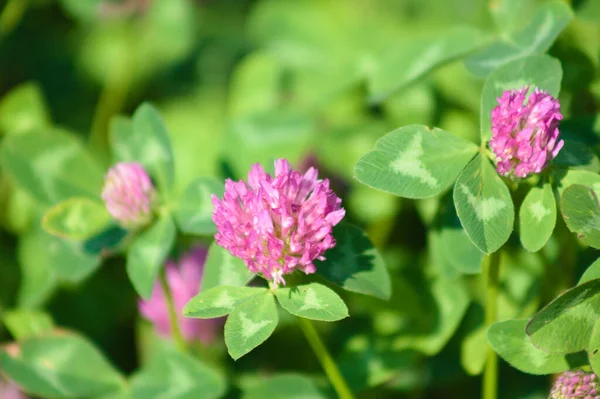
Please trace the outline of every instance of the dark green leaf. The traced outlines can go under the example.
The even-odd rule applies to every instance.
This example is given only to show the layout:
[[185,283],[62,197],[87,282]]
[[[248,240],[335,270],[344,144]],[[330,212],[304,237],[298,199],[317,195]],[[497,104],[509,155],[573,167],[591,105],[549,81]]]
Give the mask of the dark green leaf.
[[382,257],[362,230],[354,226],[342,223],[334,228],[333,233],[337,243],[335,247],[325,253],[326,260],[317,264],[317,273],[332,282],[347,290],[377,297],[383,299],[389,299],[391,292],[391,284],[389,275]]

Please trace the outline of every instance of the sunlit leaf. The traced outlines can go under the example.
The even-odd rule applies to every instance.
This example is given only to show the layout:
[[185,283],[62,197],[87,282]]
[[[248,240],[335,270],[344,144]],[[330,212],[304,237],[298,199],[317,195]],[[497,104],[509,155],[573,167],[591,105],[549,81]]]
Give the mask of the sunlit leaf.
[[399,196],[411,198],[427,198],[438,194],[450,187],[457,177],[476,152],[477,148],[474,144],[459,138],[450,133],[437,129],[432,130],[424,126],[416,125],[411,125],[393,131],[377,141],[374,149],[362,157],[355,166],[355,176],[361,183]]
[[569,355],[559,353],[555,354],[546,352],[534,346],[527,335],[525,329],[528,323],[526,319],[510,320],[496,323],[489,328],[487,335],[490,344],[499,355],[512,366],[526,373],[539,375],[542,374],[554,374],[569,370],[582,365],[586,362],[585,356],[581,353],[576,353]]
[[290,288],[286,287],[278,288],[275,293],[278,301],[283,308],[292,314],[297,316],[314,320],[327,321],[336,321],[348,317],[348,310],[344,302],[335,292],[323,285],[316,283],[311,283]]
[[244,302],[233,310],[227,319],[225,326],[225,340],[230,356],[235,360],[239,359],[269,338],[275,329],[278,323],[278,315],[274,297],[271,292],[267,291],[261,295],[255,296]]
[[556,204],[551,184],[547,183],[540,187],[535,187],[530,190],[522,204],[519,213],[520,237],[522,245],[528,250],[534,252],[539,251],[546,243],[552,234],[556,223]]
[[493,253],[506,242],[513,230],[514,214],[513,202],[507,187],[495,171],[487,158],[479,155],[463,170],[454,187],[454,201],[459,218],[467,234],[473,243],[484,253]]
[[228,315],[232,311],[238,306],[255,296],[262,295],[267,291],[265,288],[249,287],[216,286],[205,291],[204,290],[199,293],[186,304],[183,310],[184,316],[194,318],[214,318]]

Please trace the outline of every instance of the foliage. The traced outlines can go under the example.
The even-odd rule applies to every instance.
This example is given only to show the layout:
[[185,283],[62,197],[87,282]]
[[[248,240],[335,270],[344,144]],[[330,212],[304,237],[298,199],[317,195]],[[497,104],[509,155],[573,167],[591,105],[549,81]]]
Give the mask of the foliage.
[[[15,382],[24,393],[39,398],[138,399],[335,397],[339,391],[330,369],[336,365],[357,398],[419,398],[478,397],[492,353],[500,355],[500,398],[547,398],[550,375],[581,368],[600,374],[600,233],[600,123],[600,8],[595,0],[444,0],[8,0],[0,3],[0,159],[0,348],[0,398],[4,379]],[[285,287],[267,281],[214,241],[213,196],[223,198],[226,179],[243,180],[253,164],[260,163],[269,173],[278,158],[286,158],[298,171],[316,167],[342,201],[347,216],[332,231],[337,244],[316,261],[316,274],[288,274]],[[504,90],[542,88],[561,102],[563,149],[542,172],[521,181],[500,176],[495,169],[496,158],[488,143],[492,135],[491,114]],[[148,172],[157,190],[150,224],[130,230],[111,217],[101,197],[105,173],[117,162],[136,162]],[[200,286],[184,302],[164,288],[169,284],[165,266],[197,244],[207,249]],[[178,337],[172,323],[185,317],[210,324],[217,338],[206,342]],[[139,315],[138,301],[151,300],[162,294],[165,318],[172,324],[166,335]],[[304,323],[306,318],[333,357],[325,361]]]

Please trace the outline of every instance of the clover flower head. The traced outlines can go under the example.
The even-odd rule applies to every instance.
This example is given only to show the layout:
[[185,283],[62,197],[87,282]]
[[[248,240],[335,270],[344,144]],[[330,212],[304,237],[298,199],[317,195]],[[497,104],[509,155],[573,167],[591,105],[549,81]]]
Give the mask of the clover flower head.
[[[174,306],[177,312],[179,326],[184,339],[189,342],[199,340],[205,344],[210,344],[215,338],[220,327],[220,319],[196,319],[183,317],[182,311],[186,303],[199,292],[202,280],[207,252],[203,246],[196,246],[180,258],[178,262],[168,261],[165,267],[166,278],[173,300]],[[154,287],[150,299],[138,301],[139,311],[143,317],[152,322],[158,334],[164,337],[171,337],[171,330],[167,300],[161,285],[158,281]]]
[[150,177],[143,167],[137,163],[130,163],[122,162],[115,165],[109,170],[105,177],[105,184],[102,192],[102,196],[108,211],[115,220],[124,227],[133,229],[142,227],[151,222],[154,200],[155,202],[156,192]]
[[266,173],[260,164],[253,165],[249,173],[247,182],[242,180],[235,182],[231,180],[226,181],[223,199],[212,197],[214,207],[213,218],[218,231],[215,235],[216,243],[228,250],[235,256],[241,258],[250,271],[261,274],[276,285],[285,284],[284,275],[300,270],[307,274],[313,273],[317,270],[313,260],[324,260],[324,252],[336,245],[331,229],[340,222],[345,215],[345,211],[341,206],[341,199],[331,190],[327,179],[319,180],[317,169],[311,167],[303,174],[292,169],[288,161],[280,158],[275,163],[274,177]]
[[578,371],[568,371],[561,374],[556,381],[550,393],[549,399],[600,399],[599,388],[600,388],[597,376],[593,373],[588,373],[580,370]]
[[491,111],[491,123],[492,137],[490,141],[490,146],[496,157],[497,170],[501,175],[516,178],[525,178],[531,175],[540,173],[559,152],[563,146],[564,142],[558,138],[560,134],[558,127],[559,123],[562,118],[559,101],[547,93],[537,88],[530,94],[526,102],[526,96],[529,90],[529,86],[513,91],[506,90],[498,100],[498,105]]

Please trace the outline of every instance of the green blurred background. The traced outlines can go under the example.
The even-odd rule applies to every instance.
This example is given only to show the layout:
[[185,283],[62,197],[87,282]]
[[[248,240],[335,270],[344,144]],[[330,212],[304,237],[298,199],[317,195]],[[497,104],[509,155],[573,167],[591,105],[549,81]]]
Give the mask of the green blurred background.
[[[11,0],[0,2],[0,134],[13,135],[36,129],[60,128],[87,145],[93,157],[108,166],[107,134],[112,116],[131,113],[141,102],[150,101],[159,108],[172,138],[176,165],[176,188],[182,191],[195,176],[242,178],[252,163],[270,164],[276,157],[286,157],[297,166],[316,165],[324,176],[331,178],[353,222],[365,227],[374,243],[383,251],[394,279],[394,296],[389,303],[363,297],[348,296],[352,319],[323,329],[351,384],[363,391],[363,398],[478,398],[480,378],[468,375],[480,373],[482,334],[472,333],[482,313],[478,299],[479,276],[455,280],[426,249],[426,227],[432,224],[438,205],[448,204],[447,198],[409,202],[358,184],[352,177],[355,162],[384,134],[400,126],[416,123],[439,127],[475,142],[479,140],[480,97],[486,72],[474,61],[462,60],[490,40],[503,40],[526,28],[542,1],[514,0],[82,0]],[[0,310],[15,307],[48,308],[58,325],[75,328],[90,337],[125,373],[135,370],[145,349],[133,290],[125,275],[123,258],[110,258],[94,275],[68,282],[44,269],[46,254],[40,251],[39,237],[32,233],[43,208],[2,174],[0,183],[1,219]],[[575,16],[548,51],[563,63],[562,110],[569,118],[596,114],[599,101],[600,1],[574,1]],[[239,388],[258,374],[296,370],[317,376],[321,372],[296,327],[284,322],[270,341],[236,363],[220,358]],[[544,398],[550,382],[546,377],[530,377],[504,366],[501,378],[504,398]],[[527,266],[505,317],[529,314],[538,305],[526,295],[542,271],[538,261],[519,254],[507,261]],[[443,40],[451,41],[453,50],[441,59],[434,59]],[[0,327],[0,341],[10,341],[9,333]],[[195,239],[184,236],[182,247]]]

